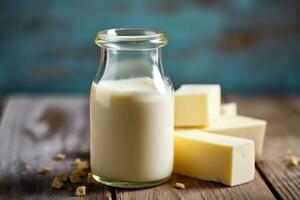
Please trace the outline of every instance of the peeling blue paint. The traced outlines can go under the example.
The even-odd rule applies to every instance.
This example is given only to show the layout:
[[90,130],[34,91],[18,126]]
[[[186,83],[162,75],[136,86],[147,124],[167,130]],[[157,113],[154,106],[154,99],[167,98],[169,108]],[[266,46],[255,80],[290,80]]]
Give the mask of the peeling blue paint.
[[96,72],[99,59],[99,50],[93,42],[95,36],[98,31],[109,28],[122,27],[140,27],[160,29],[168,33],[170,40],[169,44],[164,50],[164,65],[176,88],[183,83],[221,83],[225,93],[300,93],[300,7],[298,1],[288,0],[265,1],[251,0],[233,0],[229,1],[207,0],[189,0],[185,1],[157,0],[138,0],[124,1],[120,0],[106,1],[91,0],[85,1],[79,0],[67,1],[55,0],[49,1],[27,0],[1,0],[0,8],[0,92],[4,93],[13,91],[52,92],[71,92],[88,93],[90,83]]

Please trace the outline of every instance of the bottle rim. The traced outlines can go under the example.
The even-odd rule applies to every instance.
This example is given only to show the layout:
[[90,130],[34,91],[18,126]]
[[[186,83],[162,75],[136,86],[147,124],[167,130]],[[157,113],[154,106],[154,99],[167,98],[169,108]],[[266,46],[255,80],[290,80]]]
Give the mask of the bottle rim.
[[117,28],[115,29],[109,29],[102,31],[98,32],[95,39],[95,42],[99,47],[111,49],[128,50],[143,50],[148,49],[159,48],[164,46],[168,43],[168,38],[165,32],[160,31],[152,29],[136,28]]

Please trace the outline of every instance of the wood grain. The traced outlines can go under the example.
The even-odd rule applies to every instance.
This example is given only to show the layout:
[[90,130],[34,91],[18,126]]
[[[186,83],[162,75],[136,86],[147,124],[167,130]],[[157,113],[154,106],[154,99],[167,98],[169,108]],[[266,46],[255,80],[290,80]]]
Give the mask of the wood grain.
[[282,161],[265,161],[263,160],[258,162],[258,167],[264,178],[267,182],[273,192],[275,196],[281,199],[300,199],[300,166],[289,166],[285,163]]
[[288,153],[288,151],[292,151],[295,155],[300,156],[300,97],[290,97],[286,98],[278,97],[267,98],[259,97],[249,97],[245,98],[237,97],[235,98],[229,98],[230,101],[237,101],[239,108],[239,113],[250,116],[268,120],[268,124],[264,149],[262,156],[257,160],[257,168],[275,196],[280,199],[300,199],[300,166],[292,167],[287,165],[284,158]]
[[[5,105],[0,126],[0,199],[68,199],[73,198],[74,186],[61,190],[51,189],[50,184],[53,176],[63,169],[71,169],[71,163],[77,157],[89,160],[89,120],[87,99],[83,97],[34,97],[24,96],[12,96],[5,98]],[[292,149],[299,157],[300,98],[229,98],[228,100],[237,102],[239,106],[239,112],[246,115],[266,119],[268,122],[267,137],[263,154],[256,163],[258,172],[254,181],[246,184],[234,187],[226,187],[220,184],[202,181],[174,174],[171,179],[163,185],[151,188],[138,190],[116,189],[100,185],[88,186],[86,199],[116,199],[120,200],[127,199],[276,199],[299,199],[300,183],[300,167],[287,167],[283,159],[287,149]],[[39,122],[44,122],[49,125],[49,131],[45,134],[31,133],[26,126],[37,118]],[[48,176],[38,175],[36,171],[45,166],[53,167],[53,173]],[[58,152],[64,152],[68,157],[66,161],[55,161],[51,158]],[[173,187],[176,182],[180,182],[186,184],[186,189],[181,190]],[[25,164],[31,165],[32,169],[23,173]]]
[[[117,200],[140,199],[164,199],[168,200],[185,199],[225,199],[223,200],[232,199],[275,199],[274,197],[265,184],[258,173],[256,173],[255,180],[249,183],[233,187],[228,187],[221,184],[205,181],[201,181],[196,179],[174,174],[171,179],[171,180],[161,186],[146,189],[138,190],[131,190],[117,189],[116,194]],[[180,189],[174,188],[175,182],[179,182],[184,184],[186,188],[184,189]]]
[[[86,98],[78,97],[51,97],[35,98],[27,96],[15,96],[7,99],[7,104],[4,111],[0,127],[0,199],[10,199],[25,198],[32,199],[67,199],[72,197],[74,193],[75,185],[62,190],[54,190],[50,186],[53,176],[61,170],[71,169],[71,163],[77,157],[84,159],[89,159],[89,133],[88,124],[89,120],[88,109]],[[88,186],[87,189],[88,194],[85,198],[104,199],[112,199],[111,194],[107,186],[99,185],[97,186]],[[49,131],[45,134],[32,133],[26,129],[28,123],[37,116],[41,120],[49,125]],[[40,175],[36,173],[40,168],[47,166],[51,167],[53,171],[51,175]],[[52,159],[55,154],[61,152],[65,153],[68,157],[66,161],[55,161]],[[32,169],[24,171],[26,164],[32,166]],[[40,112],[44,114],[39,116]]]

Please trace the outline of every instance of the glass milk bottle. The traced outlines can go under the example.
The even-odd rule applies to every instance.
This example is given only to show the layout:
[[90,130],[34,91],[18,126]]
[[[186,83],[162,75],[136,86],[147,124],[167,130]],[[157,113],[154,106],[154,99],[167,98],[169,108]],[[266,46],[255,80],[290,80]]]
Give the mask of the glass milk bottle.
[[161,57],[161,48],[167,44],[167,37],[165,33],[153,30],[143,29],[110,29],[98,33],[95,40],[96,44],[101,48],[101,56],[99,69],[91,87],[90,100],[90,115],[91,135],[90,139],[91,167],[94,179],[99,182],[110,186],[128,188],[142,188],[160,184],[168,180],[171,175],[173,167],[173,105],[174,101],[173,94],[173,88],[169,78],[164,74]]

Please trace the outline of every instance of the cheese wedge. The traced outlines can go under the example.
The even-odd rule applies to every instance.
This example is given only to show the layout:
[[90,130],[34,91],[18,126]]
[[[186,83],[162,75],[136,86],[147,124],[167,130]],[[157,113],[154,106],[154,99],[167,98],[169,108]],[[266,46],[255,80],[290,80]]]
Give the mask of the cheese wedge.
[[254,141],[255,147],[256,156],[257,156],[261,155],[263,148],[264,136],[265,138],[266,121],[238,115],[236,116],[225,115],[221,115],[215,122],[211,124],[207,127],[201,129],[211,133],[227,135],[233,136],[250,139]]
[[174,118],[176,127],[197,127],[206,126],[210,124],[214,120],[219,117],[220,113],[221,97],[221,92],[220,85],[214,84],[189,84],[183,85],[175,92],[175,110],[174,112],[175,116]]
[[252,140],[203,132],[198,130],[175,130],[174,145],[175,150],[174,153],[174,172],[179,174],[197,178],[204,180],[219,182],[229,186],[233,186],[245,183],[254,179],[255,169],[254,146]]
[[233,115],[231,116],[237,115],[237,104],[232,102],[233,103],[222,103],[221,106],[221,115]]

